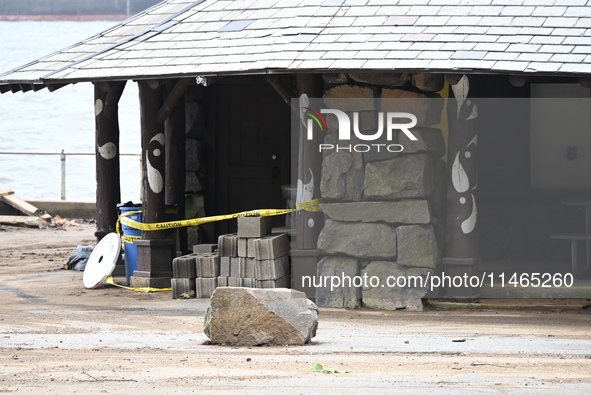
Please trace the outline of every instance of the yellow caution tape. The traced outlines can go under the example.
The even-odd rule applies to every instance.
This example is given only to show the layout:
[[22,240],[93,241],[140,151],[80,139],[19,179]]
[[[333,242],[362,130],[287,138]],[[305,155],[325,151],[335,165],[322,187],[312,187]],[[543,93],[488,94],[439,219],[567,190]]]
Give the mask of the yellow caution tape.
[[[295,211],[304,210],[312,212],[317,212],[322,199],[316,199],[302,203],[296,205],[296,209],[262,209],[246,211],[238,213],[190,219],[158,223],[143,223],[132,220],[125,217],[138,212],[130,212],[122,214],[119,218],[117,226],[117,233],[122,234],[120,225],[122,224],[132,228],[144,231],[152,231],[200,225],[207,223],[237,218],[238,217],[250,217],[273,216],[291,213]],[[129,239],[132,243],[134,239]],[[133,238],[138,236],[129,236]]]
[[314,199],[306,202],[298,203],[296,205],[296,210],[303,210],[311,212],[319,212],[320,210],[319,205],[322,201],[322,199],[318,198],[319,199]]
[[122,235],[121,237],[123,241],[123,242],[131,244],[133,244],[133,241],[137,239],[141,239],[141,236],[134,236]]
[[113,277],[109,276],[105,281],[106,284],[108,284],[116,286],[122,288],[139,292],[153,292],[170,291],[173,289],[171,288],[155,288],[147,287],[135,288],[129,287],[114,283]]

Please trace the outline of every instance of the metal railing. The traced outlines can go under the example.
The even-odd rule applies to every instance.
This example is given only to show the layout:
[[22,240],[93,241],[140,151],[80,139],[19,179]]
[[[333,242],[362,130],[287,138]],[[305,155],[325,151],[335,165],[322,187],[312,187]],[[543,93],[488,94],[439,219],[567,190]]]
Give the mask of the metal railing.
[[[94,156],[97,154],[93,152],[66,152],[62,149],[61,153],[51,152],[12,152],[0,151],[0,155],[31,155],[60,156],[61,170],[61,200],[66,200],[66,156]],[[120,153],[119,156],[136,156],[140,157],[140,163],[141,161],[141,154],[124,153]]]

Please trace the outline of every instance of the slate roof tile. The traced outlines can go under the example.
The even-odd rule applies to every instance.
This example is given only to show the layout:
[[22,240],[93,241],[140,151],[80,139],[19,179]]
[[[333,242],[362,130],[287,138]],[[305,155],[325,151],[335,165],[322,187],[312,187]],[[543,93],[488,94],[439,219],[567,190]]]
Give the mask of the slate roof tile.
[[509,35],[507,36],[500,36],[497,42],[504,43],[511,43],[526,44],[530,42],[534,36],[530,35]]
[[508,48],[510,44],[506,43],[479,43],[474,46],[474,50],[477,51],[504,51]]
[[392,42],[382,42],[378,43],[377,49],[384,50],[404,50],[409,48],[412,43],[413,42],[390,41]]
[[531,6],[507,6],[502,9],[501,15],[512,16],[527,16],[531,15],[534,11],[535,7]]
[[416,25],[435,26],[444,26],[450,20],[450,16],[421,16],[415,23]]
[[560,44],[564,42],[565,38],[564,36],[534,36],[530,41],[531,44]]
[[591,73],[591,64],[587,63],[588,64],[578,63],[571,63],[567,64],[563,64],[561,68],[560,67],[560,71],[564,72],[581,73]]
[[472,42],[474,43],[464,42],[448,42],[443,45],[441,49],[445,51],[448,50],[454,50],[452,51],[461,50],[470,50],[474,48],[477,44],[478,43]]
[[570,53],[574,49],[574,45],[553,45],[547,44],[549,45],[542,45],[540,49],[539,50],[540,52],[561,53]]
[[389,70],[393,69],[393,61],[389,59],[371,59],[373,60],[369,60],[363,65],[369,69],[374,69]]
[[[587,46],[577,46],[573,49],[572,53],[580,53],[591,54],[591,45]],[[585,62],[589,61],[587,60],[589,59],[585,59]]]
[[441,51],[428,50],[420,52],[417,56],[417,58],[422,59],[448,59],[453,55],[454,51]]
[[516,61],[497,61],[494,65],[495,70],[516,71],[523,71],[529,63],[530,62]]
[[334,69],[358,69],[362,67],[363,65],[367,60],[363,59],[338,59],[333,62],[329,67],[329,68]]
[[553,54],[550,60],[552,62],[573,63],[578,63],[582,62],[586,58],[585,54]]
[[540,17],[531,17],[523,16],[521,17],[514,17],[513,22],[512,20],[513,25],[518,26],[526,26],[539,27],[543,25],[547,19],[548,18]]
[[476,6],[472,6],[472,8],[469,14],[471,15],[486,16],[499,16],[504,8],[502,6],[478,5],[474,5]]
[[366,6],[364,7],[350,7],[348,11],[346,12],[345,16],[373,16],[377,14],[380,8],[379,6]]
[[545,62],[549,60],[552,56],[551,54],[543,53],[521,53],[517,58],[516,60],[521,61],[528,61],[533,62],[531,61],[540,62]]
[[566,7],[552,6],[537,6],[531,14],[533,16],[560,16],[564,15],[564,14],[567,9]]
[[527,69],[532,71],[547,72],[555,72],[561,69],[562,64],[560,63],[535,62],[532,62],[528,65]]
[[409,6],[394,5],[394,6],[390,5],[388,6],[384,6],[380,7],[380,8],[376,14],[377,15],[403,15],[407,14],[411,7]]
[[482,34],[486,33],[489,29],[491,27],[485,26],[458,26],[456,30],[455,31],[456,33],[469,34]]
[[484,60],[514,60],[520,55],[519,53],[501,52],[495,52],[489,51],[484,58]]

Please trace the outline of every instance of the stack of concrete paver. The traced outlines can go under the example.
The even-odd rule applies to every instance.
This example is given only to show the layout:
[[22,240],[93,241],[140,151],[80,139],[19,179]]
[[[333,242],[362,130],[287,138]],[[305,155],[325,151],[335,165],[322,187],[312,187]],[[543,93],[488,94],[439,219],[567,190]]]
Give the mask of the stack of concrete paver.
[[192,254],[174,258],[173,265],[172,294],[175,299],[194,291],[196,298],[210,298],[217,286],[260,288],[290,288],[291,282],[289,255],[289,238],[287,234],[271,234],[271,219],[267,217],[238,217],[238,233],[222,235],[218,237],[218,244],[206,244],[194,245]]
[[173,261],[173,278],[171,281],[173,297],[175,299],[184,294],[188,296],[191,291],[195,292],[195,297],[202,298],[210,297],[217,286],[217,280],[220,270],[220,262],[218,254],[216,251],[218,245],[212,244],[200,244],[193,247],[194,253],[175,258]]
[[267,217],[238,217],[238,234],[221,235],[218,240],[220,260],[220,275],[218,279],[218,286],[226,286],[260,288],[277,288],[284,287],[289,288],[291,284],[289,256],[289,237],[285,234],[271,234],[271,219]]

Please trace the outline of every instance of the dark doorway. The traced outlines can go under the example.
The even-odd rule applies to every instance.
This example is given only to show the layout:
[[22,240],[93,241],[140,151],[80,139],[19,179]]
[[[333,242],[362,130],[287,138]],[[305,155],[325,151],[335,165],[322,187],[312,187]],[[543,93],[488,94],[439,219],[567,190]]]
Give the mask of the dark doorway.
[[[285,208],[285,201],[282,197],[280,186],[290,184],[290,108],[262,77],[228,77],[221,80],[209,89],[214,90],[210,103],[210,138],[212,151],[208,156],[209,178],[213,177],[213,183],[209,179],[210,190],[206,193],[209,197],[206,207],[208,214],[213,215],[229,214],[247,210],[262,209]],[[236,220],[214,222],[213,239],[221,234],[236,232]],[[284,224],[285,219],[281,216],[274,219],[277,226]]]

